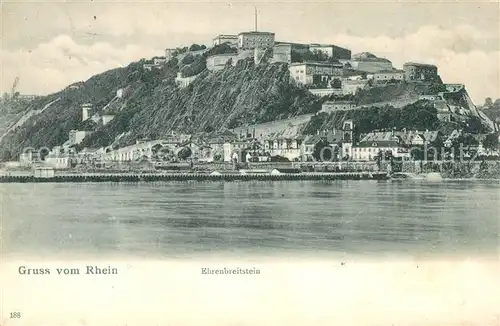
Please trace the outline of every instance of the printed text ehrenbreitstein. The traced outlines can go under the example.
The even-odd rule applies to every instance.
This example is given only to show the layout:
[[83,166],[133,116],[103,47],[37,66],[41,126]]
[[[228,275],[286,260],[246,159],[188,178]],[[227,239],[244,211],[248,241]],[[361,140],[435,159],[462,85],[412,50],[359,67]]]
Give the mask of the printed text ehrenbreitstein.
[[203,274],[216,275],[225,275],[234,274],[238,275],[245,274],[260,274],[260,270],[254,267],[252,268],[229,268],[226,267],[222,268],[215,269],[209,268],[201,268],[201,273]]

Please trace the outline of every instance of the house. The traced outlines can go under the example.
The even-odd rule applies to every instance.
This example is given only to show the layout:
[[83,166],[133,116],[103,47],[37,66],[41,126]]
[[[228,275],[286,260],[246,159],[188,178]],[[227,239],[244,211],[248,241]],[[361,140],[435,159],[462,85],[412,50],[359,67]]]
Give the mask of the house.
[[357,143],[352,146],[351,151],[350,158],[356,161],[373,161],[377,156],[379,152],[385,153],[390,152],[393,157],[398,157],[409,158],[409,153],[404,144],[401,138],[394,134],[394,132],[371,132],[364,137]]
[[306,62],[304,63],[292,63],[289,67],[290,75],[292,79],[301,84],[308,85],[319,84],[323,84],[328,85],[334,79],[342,76],[343,72],[343,64],[327,63]]
[[302,143],[305,137],[300,134],[301,126],[298,126],[290,126],[279,131],[269,134],[264,140],[264,149],[267,154],[268,152],[270,156],[280,156],[285,157],[289,160],[292,161],[300,158],[302,154]]
[[20,154],[19,161],[21,167],[30,167],[35,163],[39,162],[40,160],[40,153],[33,148],[29,148],[22,151],[24,152]]
[[404,71],[402,70],[398,70],[395,69],[391,70],[384,70],[378,71],[373,74],[373,80],[378,83],[385,83],[393,81],[400,81],[400,82],[404,80]]
[[54,154],[49,154],[45,159],[45,164],[57,170],[58,169],[67,169],[71,167],[72,160],[70,155],[68,154],[58,154],[60,155]]
[[223,152],[224,162],[245,162],[246,154],[251,147],[251,142],[244,140],[245,141],[238,140],[233,141],[228,141],[223,144]]
[[123,162],[130,162],[142,159],[144,158],[151,159],[154,151],[153,150],[154,146],[158,144],[162,144],[163,140],[156,140],[152,141],[146,140],[137,140],[135,144],[113,150],[110,151],[102,155],[104,160],[108,161]]
[[352,147],[352,152],[351,156],[352,160],[357,161],[373,161],[377,156],[380,152],[385,153],[390,153],[394,157],[409,158],[409,152],[403,145],[399,143],[397,139],[389,139],[391,140],[369,141],[362,141]]
[[318,135],[308,135],[304,140],[302,146],[302,154],[303,160],[307,161],[312,160],[314,159],[314,155],[317,145],[323,142],[323,139]]

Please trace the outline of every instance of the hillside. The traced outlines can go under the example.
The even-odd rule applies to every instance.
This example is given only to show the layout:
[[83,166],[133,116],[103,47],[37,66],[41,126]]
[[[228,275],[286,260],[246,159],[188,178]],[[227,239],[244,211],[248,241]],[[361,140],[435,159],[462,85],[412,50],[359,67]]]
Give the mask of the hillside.
[[[78,148],[129,145],[142,138],[158,139],[174,131],[185,133],[209,132],[248,126],[280,119],[312,117],[305,129],[306,133],[313,134],[319,129],[339,128],[343,119],[354,119],[362,133],[373,129],[406,128],[451,130],[469,125],[469,129],[482,130],[481,116],[470,109],[470,101],[463,85],[457,92],[442,84],[410,84],[406,83],[373,87],[342,98],[327,97],[317,98],[305,88],[292,81],[286,64],[264,62],[255,66],[253,59],[240,60],[235,66],[228,65],[222,70],[210,73],[206,68],[206,56],[215,53],[225,53],[232,50],[223,45],[195,52],[186,52],[168,62],[160,69],[146,70],[144,66],[145,60],[133,63],[126,67],[110,70],[95,76],[84,82],[76,83],[59,92],[42,97],[23,105],[4,109],[5,120],[0,122],[0,160],[16,160],[25,147],[37,148],[61,145],[68,140],[69,131],[75,129],[95,132],[85,138]],[[449,93],[447,101],[460,108],[455,115],[462,120],[452,123],[441,123],[437,118],[437,112],[431,103],[418,101],[420,95],[438,94]],[[315,115],[325,100],[351,99],[365,109]],[[88,121],[82,122],[81,104],[91,103],[99,114],[111,114],[116,117],[105,126]],[[198,76],[188,87],[181,88],[174,82],[178,72],[182,72],[186,76]],[[276,129],[276,123],[271,126],[263,125],[265,130]],[[125,91],[123,97],[118,97],[116,92],[121,89]]]
[[114,69],[93,77],[81,84],[79,89],[67,89],[41,98],[32,104],[31,109],[38,109],[60,97],[60,100],[41,113],[32,117],[21,126],[4,137],[0,143],[0,160],[16,159],[25,147],[31,146],[36,148],[60,145],[67,141],[69,130],[82,128],[80,104],[91,103],[98,108],[102,108],[115,98],[117,89],[129,87],[129,91],[122,109],[110,123],[97,129],[95,133],[83,141],[82,146],[108,146],[120,133],[129,132],[121,140],[123,146],[143,137],[158,138],[174,130],[184,132],[209,131],[236,127],[242,124],[265,122],[319,111],[322,102],[304,88],[298,87],[290,82],[287,66],[283,64],[266,64],[254,66],[253,62],[247,60],[215,73],[210,73],[206,70],[188,87],[181,89],[174,84],[174,77],[180,67],[168,64],[161,70],[146,71],[142,67],[143,61],[134,63],[124,68]]
[[483,133],[488,131],[484,125],[475,117],[468,117],[464,121],[446,122],[440,121],[437,117],[437,110],[430,101],[423,100],[398,108],[389,106],[381,107],[374,106],[353,110],[340,110],[329,113],[322,112],[312,117],[308,124],[305,127],[304,132],[308,134],[314,134],[319,130],[330,130],[334,128],[340,129],[344,120],[350,119],[354,121],[358,132],[363,133],[367,133],[373,130],[399,130],[403,129],[432,130],[439,130],[444,133],[449,133],[454,129],[462,129],[467,132],[476,133]]

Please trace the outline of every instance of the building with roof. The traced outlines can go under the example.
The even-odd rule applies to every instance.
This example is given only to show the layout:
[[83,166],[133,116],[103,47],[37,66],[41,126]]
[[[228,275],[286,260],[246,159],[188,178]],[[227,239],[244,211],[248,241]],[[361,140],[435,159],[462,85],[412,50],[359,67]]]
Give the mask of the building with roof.
[[70,146],[72,145],[76,145],[81,143],[85,137],[93,133],[92,132],[92,131],[71,130],[70,130],[69,135],[69,140]]
[[273,48],[273,53],[272,62],[281,62],[289,64],[291,63],[291,57],[292,45],[284,43],[276,43]]
[[302,145],[304,138],[301,133],[302,125],[294,125],[272,133],[266,136],[263,141],[264,145],[264,150],[272,156],[280,156],[285,157],[291,161],[298,159],[302,154]]
[[402,70],[398,70],[395,69],[391,70],[384,70],[378,71],[373,74],[373,79],[374,81],[379,83],[383,82],[398,81],[403,81],[405,76],[404,71]]
[[30,167],[34,164],[41,161],[40,155],[39,151],[37,151],[33,148],[29,148],[22,151],[24,152],[20,154],[19,158],[19,162],[21,167]]
[[368,73],[373,73],[383,71],[389,71],[393,70],[392,62],[385,58],[380,58],[371,53],[363,52],[364,53],[359,53],[352,56],[352,59],[348,61],[351,67],[356,70]]
[[310,44],[309,47],[309,51],[314,52],[319,52],[325,54],[330,58],[340,59],[344,59],[346,60],[351,59],[351,51],[347,49],[333,45],[329,44]]
[[265,49],[274,47],[275,41],[275,34],[270,32],[251,31],[253,32],[243,32],[238,34],[238,48],[242,50],[246,50],[258,48]]
[[339,110],[351,110],[356,108],[356,103],[353,101],[327,101],[322,104],[322,108],[319,112],[331,112]]
[[230,35],[220,34],[213,39],[213,46],[217,46],[222,44],[237,45],[238,43],[238,35]]
[[437,66],[429,64],[418,63],[410,62],[406,62],[403,66],[405,76],[405,80],[409,82],[433,82],[439,80],[438,75],[438,71]]
[[332,88],[311,88],[307,90],[314,95],[320,97],[335,95],[339,96],[343,95],[343,93],[342,89]]
[[154,147],[159,144],[163,144],[165,142],[162,140],[147,141],[142,141],[138,140],[135,144],[113,150],[107,152],[103,154],[103,159],[107,161],[124,162],[129,162],[139,160],[143,158],[143,157],[150,158],[152,157]]
[[429,145],[436,141],[442,135],[437,131],[431,131],[427,130],[423,131],[413,130],[403,130],[401,131],[376,131],[366,134],[359,142],[352,146],[351,157],[353,160],[360,161],[371,161],[375,159],[379,152],[387,153],[390,152],[393,157],[399,157],[405,159],[410,159],[412,148],[420,148],[426,145]]
[[55,169],[56,170],[63,169],[67,169],[71,167],[72,163],[72,154],[59,154],[61,155],[53,154],[49,154],[45,159],[45,164]]
[[386,153],[390,152],[393,157],[409,157],[408,151],[405,147],[400,137],[396,136],[393,132],[371,132],[364,137],[357,143],[353,145],[351,149],[350,158],[355,161],[373,161],[380,152]]
[[316,150],[318,144],[319,144],[325,141],[324,140],[320,135],[309,135],[305,137],[305,138],[302,145],[302,159],[306,161],[310,160],[313,157]]
[[319,84],[324,83],[328,83],[334,79],[342,76],[343,72],[343,64],[328,63],[308,62],[303,63],[293,63],[289,66],[290,76],[292,79],[301,84],[308,85]]
[[186,77],[183,76],[182,72],[178,72],[176,77],[175,80],[176,84],[181,88],[184,88],[190,85],[198,76],[199,75],[197,75]]

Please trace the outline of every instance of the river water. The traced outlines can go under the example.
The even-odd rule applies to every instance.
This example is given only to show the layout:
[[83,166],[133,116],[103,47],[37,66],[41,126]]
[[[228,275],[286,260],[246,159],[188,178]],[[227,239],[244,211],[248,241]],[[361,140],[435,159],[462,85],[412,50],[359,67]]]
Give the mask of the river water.
[[[498,249],[500,184],[496,181],[404,181],[271,182],[192,182],[164,183],[0,184],[2,243],[0,262],[0,323],[27,326],[57,325],[108,326],[199,326],[364,325],[369,326],[498,325],[500,294]],[[258,269],[258,274],[204,274],[203,269]],[[116,274],[88,274],[88,267],[116,269]],[[26,274],[27,270],[47,270],[51,273]],[[73,271],[60,274],[57,270]]]
[[150,258],[187,257],[198,255],[292,255],[312,256],[341,254],[364,255],[371,257],[398,255],[407,256],[468,256],[498,254],[500,215],[500,184],[496,181],[442,181],[436,182],[414,181],[360,181],[306,182],[292,181],[288,182],[195,182],[116,184],[107,183],[57,184],[1,184],[2,232],[4,255],[50,257],[74,256],[79,254],[102,257],[131,256]]

